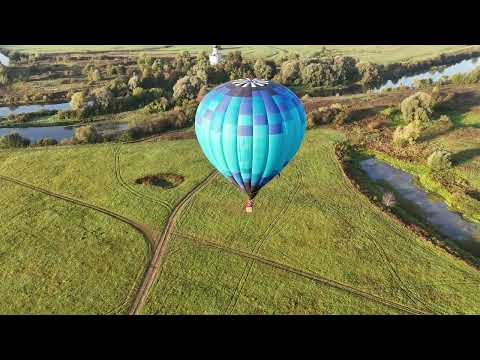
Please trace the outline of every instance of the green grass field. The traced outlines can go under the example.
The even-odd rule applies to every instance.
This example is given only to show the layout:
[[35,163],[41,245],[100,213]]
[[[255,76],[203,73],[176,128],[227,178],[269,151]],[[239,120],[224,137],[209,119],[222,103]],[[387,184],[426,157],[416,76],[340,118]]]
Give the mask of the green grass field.
[[2,204],[0,228],[1,237],[0,246],[0,314],[101,314],[122,312],[124,301],[128,303],[131,290],[138,281],[146,262],[146,246],[142,236],[129,226],[100,213],[41,194],[4,181],[0,180],[0,200]]
[[[254,214],[248,215],[243,211],[245,197],[220,176],[194,196],[180,215],[167,242],[167,252],[156,280],[147,298],[143,313],[225,313],[378,314],[403,313],[399,309],[309,278],[298,271],[314,274],[409,308],[431,313],[479,313],[478,285],[480,274],[477,270],[409,231],[376,208],[345,179],[333,153],[333,142],[343,137],[334,130],[319,129],[309,131],[298,155],[281,175],[264,188],[255,200]],[[45,216],[56,225],[51,230],[40,220],[31,222],[31,217],[6,222],[3,227],[11,230],[28,228],[34,235],[28,241],[39,245],[35,252],[12,241],[1,243],[9,257],[2,266],[11,282],[16,271],[39,258],[59,261],[56,268],[45,260],[40,282],[29,280],[30,292],[37,294],[34,300],[26,301],[21,286],[3,285],[1,292],[10,294],[2,306],[5,312],[25,313],[54,311],[66,313],[125,311],[126,306],[118,308],[125,295],[135,284],[136,275],[144,263],[142,256],[146,245],[140,235],[114,222],[103,227],[104,215],[70,206],[51,214],[46,210],[55,201],[50,199],[15,202],[16,193],[3,192],[5,207],[0,210],[2,218],[14,219],[25,208],[45,211]],[[0,152],[0,175],[5,175],[112,210],[158,231],[162,229],[176,202],[211,171],[195,140],[183,140],[119,145],[114,144],[56,147]],[[186,177],[179,187],[167,190],[132,184],[136,178],[159,172],[174,172]],[[57,273],[72,271],[72,285],[84,301],[74,305],[69,290],[55,292],[42,287],[58,282]],[[102,236],[83,236],[80,229],[74,230],[62,240],[52,234],[80,225],[96,234],[104,230],[109,241],[104,241]],[[109,280],[99,280],[105,274],[94,269],[103,260],[117,269],[109,273]],[[35,197],[31,190],[18,188],[26,196]],[[137,253],[124,265],[126,253]],[[83,256],[89,255],[88,264],[81,268]],[[68,266],[60,266],[62,259],[72,259]],[[84,222],[76,213],[89,212]],[[125,250],[115,252],[109,247],[124,246]],[[99,291],[91,296],[88,284]],[[203,245],[205,240],[214,244],[214,248]]]
[[[419,60],[445,53],[469,48],[469,45],[325,45],[327,49],[332,49],[335,53],[357,57],[361,60],[387,64],[387,63]],[[211,45],[90,45],[0,45],[5,48],[13,48],[20,51],[45,53],[84,52],[89,51],[98,52],[102,51],[109,52],[115,51],[130,52],[144,52],[159,55],[172,55],[186,50],[195,53],[202,51],[211,52]],[[276,59],[293,52],[304,55],[313,53],[322,49],[323,45],[222,45],[223,53],[239,50],[246,56]]]

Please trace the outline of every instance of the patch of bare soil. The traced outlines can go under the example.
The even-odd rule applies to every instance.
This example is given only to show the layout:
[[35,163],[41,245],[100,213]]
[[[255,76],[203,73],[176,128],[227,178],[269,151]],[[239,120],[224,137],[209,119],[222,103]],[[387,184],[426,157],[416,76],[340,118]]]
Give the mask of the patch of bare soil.
[[175,187],[179,185],[184,181],[184,177],[180,175],[171,173],[163,173],[155,175],[148,175],[144,177],[135,180],[135,184],[140,184],[152,186],[157,186],[165,189],[169,189]]

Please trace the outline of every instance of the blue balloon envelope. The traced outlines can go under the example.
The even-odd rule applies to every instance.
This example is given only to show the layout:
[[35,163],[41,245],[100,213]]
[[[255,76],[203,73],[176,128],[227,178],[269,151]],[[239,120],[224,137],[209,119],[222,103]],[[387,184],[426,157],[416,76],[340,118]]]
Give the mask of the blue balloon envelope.
[[250,200],[254,198],[260,189],[264,186],[284,168],[297,152],[302,142],[306,127],[306,116],[303,104],[293,92],[284,86],[270,81],[254,79],[241,79],[228,82],[217,87],[204,96],[197,109],[195,120],[195,132],[201,148],[207,158],[216,169],[236,186],[248,194]]

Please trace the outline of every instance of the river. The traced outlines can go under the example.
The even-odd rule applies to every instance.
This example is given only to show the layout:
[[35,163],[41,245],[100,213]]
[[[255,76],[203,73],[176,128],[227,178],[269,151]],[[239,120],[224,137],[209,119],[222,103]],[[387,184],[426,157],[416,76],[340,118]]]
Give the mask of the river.
[[[14,128],[0,128],[0,136],[6,135],[12,132],[16,132],[23,137],[30,139],[34,143],[43,138],[52,138],[60,142],[61,140],[71,138],[74,133],[75,127],[71,126],[50,126],[48,127],[36,127]],[[99,131],[118,131],[128,129],[128,123],[98,123],[96,124],[91,124]]]
[[405,199],[418,206],[421,210],[426,220],[442,234],[455,241],[458,245],[476,256],[480,256],[480,224],[469,221],[465,219],[459,214],[450,210],[444,201],[435,197],[431,196],[417,185],[414,180],[413,176],[386,163],[373,158],[359,162],[361,167],[373,181],[383,180],[389,184]]
[[405,76],[401,78],[394,82],[391,80],[386,81],[383,85],[373,90],[376,91],[382,91],[391,88],[393,89],[401,86],[405,86],[409,87],[412,86],[415,80],[431,79],[434,83],[439,80],[444,76],[448,76],[449,77],[456,74],[464,74],[472,71],[478,64],[479,57],[475,57],[475,58],[464,60],[449,66],[444,67],[438,70],[431,70],[419,73],[419,74],[409,76]]
[[8,57],[1,53],[0,54],[0,63],[5,66],[9,66],[10,61]]

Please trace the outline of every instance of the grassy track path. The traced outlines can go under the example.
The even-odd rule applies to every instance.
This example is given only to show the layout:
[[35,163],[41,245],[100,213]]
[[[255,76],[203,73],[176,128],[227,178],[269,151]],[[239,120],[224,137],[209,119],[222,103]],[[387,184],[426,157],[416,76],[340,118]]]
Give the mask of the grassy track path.
[[56,193],[50,191],[9,176],[0,175],[0,180],[7,181],[53,197],[81,206],[100,212],[129,225],[133,227],[142,234],[148,246],[150,252],[151,252],[156,241],[157,236],[154,230],[153,230],[147,225],[139,223],[131,219],[125,217],[112,211],[68,196]]
[[180,233],[173,233],[173,235],[194,241],[199,245],[233,254],[250,260],[264,264],[283,271],[297,275],[310,280],[342,290],[354,295],[371,300],[407,313],[417,315],[423,315],[430,314],[421,310],[415,309],[361,290],[328,278],[298,269],[258,255],[240,250],[233,249],[223,245],[193,236]]
[[178,203],[173,210],[169,217],[166,225],[158,241],[149,265],[143,277],[142,283],[137,292],[135,298],[129,311],[129,315],[134,315],[139,314],[142,309],[147,296],[162,262],[168,240],[172,232],[178,216],[182,210],[192,197],[201,190],[216,177],[217,172],[213,171],[200,183],[186,194]]

